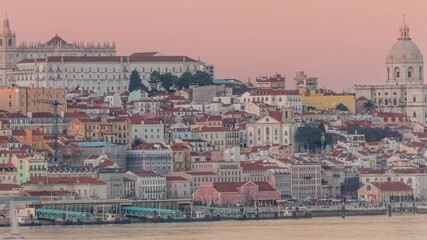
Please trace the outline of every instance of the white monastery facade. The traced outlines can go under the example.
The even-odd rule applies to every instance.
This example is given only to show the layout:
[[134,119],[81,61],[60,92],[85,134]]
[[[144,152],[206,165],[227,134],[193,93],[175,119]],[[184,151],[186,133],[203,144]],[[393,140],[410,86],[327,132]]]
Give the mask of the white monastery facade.
[[10,28],[9,20],[6,18],[3,23],[3,27],[0,37],[0,86],[15,86],[13,85],[32,87],[60,88],[92,90],[100,96],[110,91],[123,91],[128,89],[130,73],[136,69],[140,74],[143,81],[147,86],[151,72],[156,71],[163,73],[168,72],[178,76],[182,75],[185,71],[194,72],[205,69],[203,62],[184,56],[165,56],[157,52],[149,52],[135,53],[129,56],[116,56],[116,43],[105,42],[101,44],[77,42],[68,43],[57,35],[45,43],[16,43],[16,35]]

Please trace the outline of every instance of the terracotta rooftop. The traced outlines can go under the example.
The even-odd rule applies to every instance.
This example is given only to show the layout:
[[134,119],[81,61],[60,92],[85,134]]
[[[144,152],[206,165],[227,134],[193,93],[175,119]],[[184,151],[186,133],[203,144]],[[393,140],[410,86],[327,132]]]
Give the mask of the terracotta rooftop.
[[9,191],[13,189],[20,188],[22,188],[18,185],[14,184],[0,184],[0,191]]
[[167,182],[178,181],[186,181],[188,180],[183,177],[179,176],[166,176],[166,180]]
[[105,184],[104,182],[97,180],[99,179],[88,177],[37,177],[39,178],[34,178],[29,181],[28,184],[38,184],[42,182],[46,184],[59,184],[64,183],[83,184]]
[[374,183],[370,183],[382,191],[412,191],[412,188],[409,186],[403,183],[399,182],[372,182]]

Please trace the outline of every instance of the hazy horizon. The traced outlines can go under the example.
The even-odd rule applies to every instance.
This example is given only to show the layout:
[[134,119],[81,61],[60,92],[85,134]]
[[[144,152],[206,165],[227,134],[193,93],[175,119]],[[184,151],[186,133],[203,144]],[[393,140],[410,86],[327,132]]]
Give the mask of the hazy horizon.
[[410,2],[401,0],[357,1],[329,0],[208,0],[152,1],[124,0],[120,1],[94,0],[90,1],[78,0],[69,1],[63,0],[58,1],[50,0],[30,1],[18,0],[10,1],[0,0],[2,11],[0,15],[3,20],[7,11],[12,30],[16,32],[17,42],[46,41],[57,34],[67,41],[115,41],[117,45],[117,55],[123,55],[143,51],[158,51],[166,55],[186,55],[215,65],[215,78],[236,78],[247,82],[249,77],[253,80],[260,75],[271,75],[278,73],[286,75],[288,88],[294,88],[293,78],[296,72],[302,70],[310,76],[318,76],[320,87],[327,87],[337,91],[349,88],[355,84],[378,84],[385,83],[385,58],[389,49],[396,41],[404,13],[412,39],[424,53],[427,49],[427,31],[423,24],[423,15],[427,5],[427,1],[415,0]]

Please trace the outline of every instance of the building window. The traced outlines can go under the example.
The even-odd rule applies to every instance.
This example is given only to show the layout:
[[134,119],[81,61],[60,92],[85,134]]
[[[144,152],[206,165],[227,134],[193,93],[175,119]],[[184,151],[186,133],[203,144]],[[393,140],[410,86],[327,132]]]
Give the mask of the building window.
[[411,79],[412,77],[413,68],[411,67],[409,67],[408,70],[407,75],[408,79]]
[[400,78],[400,70],[397,66],[394,71],[395,75],[395,78],[398,79]]

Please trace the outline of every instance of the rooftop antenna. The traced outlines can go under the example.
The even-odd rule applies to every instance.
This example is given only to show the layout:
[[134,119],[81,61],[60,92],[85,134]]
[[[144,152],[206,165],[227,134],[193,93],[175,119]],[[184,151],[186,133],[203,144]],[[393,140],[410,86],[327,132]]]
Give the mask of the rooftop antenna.
[[406,24],[406,19],[404,18],[406,18],[404,13],[403,15],[403,23]]

